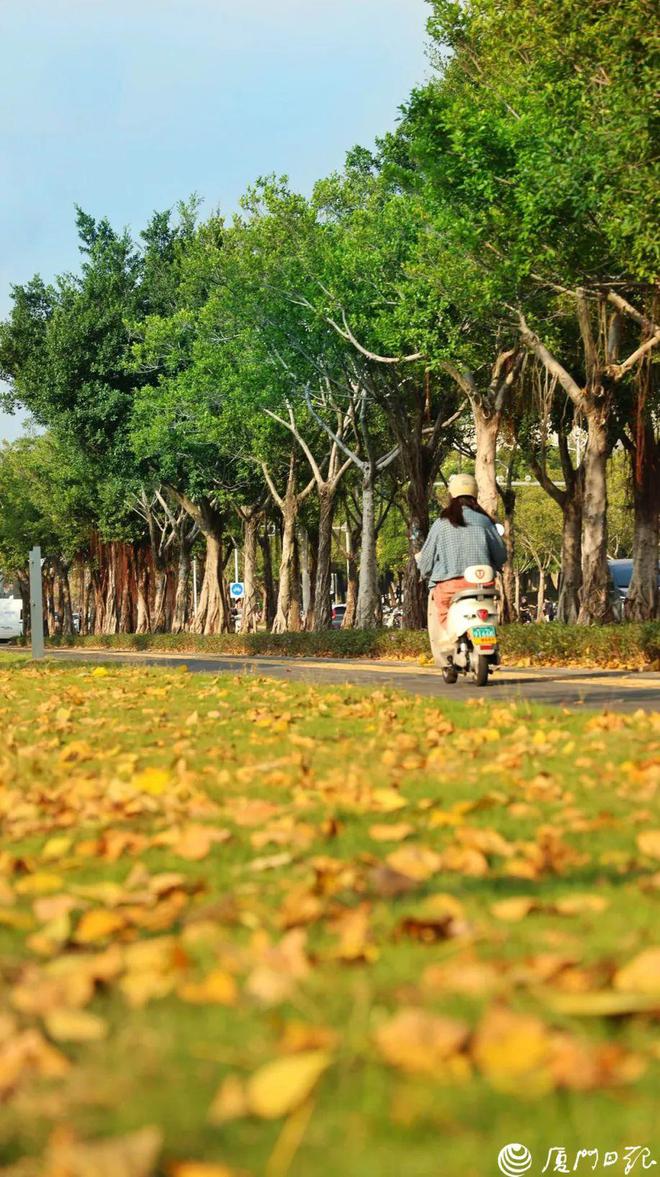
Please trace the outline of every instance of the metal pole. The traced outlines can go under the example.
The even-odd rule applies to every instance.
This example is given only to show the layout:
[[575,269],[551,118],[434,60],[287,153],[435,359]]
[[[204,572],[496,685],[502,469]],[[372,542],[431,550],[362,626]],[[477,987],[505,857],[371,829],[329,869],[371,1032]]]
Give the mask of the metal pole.
[[239,556],[238,547],[235,543],[234,548],[234,564],[235,582],[239,582]]
[[32,659],[44,658],[43,609],[41,565],[41,553],[39,545],[31,548],[29,559],[30,603]]
[[194,614],[196,617],[198,606],[197,574],[197,560],[195,556],[192,562],[193,584],[193,608]]

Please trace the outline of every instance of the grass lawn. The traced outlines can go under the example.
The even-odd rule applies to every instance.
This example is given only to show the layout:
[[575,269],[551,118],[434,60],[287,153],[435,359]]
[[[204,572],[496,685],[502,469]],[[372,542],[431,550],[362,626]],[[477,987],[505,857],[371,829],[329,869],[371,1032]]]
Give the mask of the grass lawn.
[[436,702],[395,693],[188,674],[181,669],[34,666],[0,659],[0,1173],[26,1177],[400,1177],[490,1177],[502,1145],[521,1141],[533,1154],[532,1174],[541,1173],[550,1147],[565,1146],[571,1173],[578,1148],[617,1150],[622,1158],[605,1172],[624,1173],[624,1146],[647,1145],[660,1161],[657,1096],[660,1074],[660,784],[658,715],[575,714],[525,706]]

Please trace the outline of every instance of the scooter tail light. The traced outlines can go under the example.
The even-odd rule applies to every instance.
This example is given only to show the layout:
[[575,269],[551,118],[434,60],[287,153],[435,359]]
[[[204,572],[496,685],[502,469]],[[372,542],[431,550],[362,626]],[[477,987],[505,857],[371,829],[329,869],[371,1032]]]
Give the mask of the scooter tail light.
[[489,613],[487,609],[480,609],[476,612],[479,619],[484,621],[488,619]]

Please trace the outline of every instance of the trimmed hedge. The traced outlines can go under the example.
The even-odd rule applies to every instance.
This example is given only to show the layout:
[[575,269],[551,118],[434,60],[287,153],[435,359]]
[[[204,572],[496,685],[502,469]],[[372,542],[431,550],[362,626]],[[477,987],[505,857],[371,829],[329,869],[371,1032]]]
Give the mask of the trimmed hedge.
[[[100,635],[48,640],[47,645],[94,649],[200,654],[226,654],[252,656],[391,659],[397,660],[426,659],[431,655],[426,631],[380,629],[367,631],[347,630],[332,630],[322,633],[288,633],[275,635],[270,633],[209,635],[183,634],[132,634]],[[660,622],[645,623],[629,623],[599,627],[565,626],[555,623],[502,626],[499,630],[503,658],[511,665],[539,665],[590,666],[608,668],[660,669]]]

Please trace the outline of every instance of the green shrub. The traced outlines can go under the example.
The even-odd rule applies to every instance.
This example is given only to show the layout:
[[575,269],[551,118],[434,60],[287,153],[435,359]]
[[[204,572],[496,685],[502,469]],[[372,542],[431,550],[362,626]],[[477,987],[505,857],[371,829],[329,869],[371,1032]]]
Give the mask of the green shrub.
[[[172,653],[286,657],[351,658],[406,660],[423,659],[431,655],[426,631],[380,629],[367,631],[349,630],[330,630],[322,633],[248,634],[199,635],[189,633],[175,634],[131,634],[101,635],[49,640],[48,645],[82,648]],[[558,623],[502,626],[499,630],[503,659],[510,664],[526,665],[582,665],[598,667],[660,667],[660,622],[642,623],[631,623],[598,627],[563,626]]]

